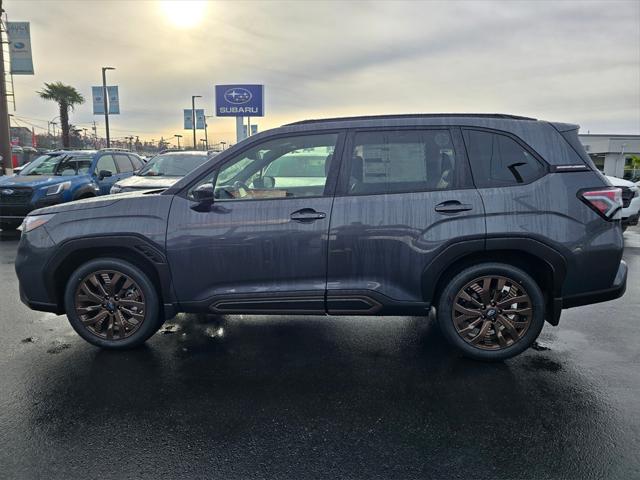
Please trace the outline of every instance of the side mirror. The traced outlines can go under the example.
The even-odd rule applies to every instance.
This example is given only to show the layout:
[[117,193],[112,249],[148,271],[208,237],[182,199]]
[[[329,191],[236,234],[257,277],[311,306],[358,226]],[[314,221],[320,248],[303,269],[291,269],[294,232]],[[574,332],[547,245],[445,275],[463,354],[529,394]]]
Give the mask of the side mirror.
[[103,170],[102,169],[99,173],[99,179],[101,180],[107,177],[111,177],[113,175],[111,171]]
[[212,203],[214,200],[214,188],[212,183],[206,183],[201,185],[194,189],[191,193],[193,200],[199,203]]

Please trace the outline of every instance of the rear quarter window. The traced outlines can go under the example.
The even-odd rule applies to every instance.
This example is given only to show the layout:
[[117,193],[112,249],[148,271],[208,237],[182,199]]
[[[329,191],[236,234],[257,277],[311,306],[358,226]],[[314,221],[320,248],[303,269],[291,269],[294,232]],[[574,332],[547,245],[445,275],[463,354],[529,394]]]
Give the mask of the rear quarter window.
[[545,166],[535,158],[533,153],[517,141],[509,136],[499,133],[481,130],[463,129],[463,135],[472,170],[475,183],[478,188],[503,187],[529,183],[543,176],[546,170]]

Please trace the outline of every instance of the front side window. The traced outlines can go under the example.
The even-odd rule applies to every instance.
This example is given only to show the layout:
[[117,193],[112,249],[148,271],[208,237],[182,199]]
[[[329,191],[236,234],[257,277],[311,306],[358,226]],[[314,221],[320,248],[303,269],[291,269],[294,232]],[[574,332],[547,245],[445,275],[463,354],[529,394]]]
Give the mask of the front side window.
[[349,194],[380,194],[404,192],[453,189],[460,185],[460,169],[457,165],[452,139],[448,130],[396,130],[392,131],[360,132],[355,134],[350,162]]
[[[223,201],[228,200],[274,199],[279,198],[320,196],[324,194],[327,176],[339,134],[332,133],[319,135],[308,135],[285,137],[266,141],[242,153],[222,166],[218,173],[215,188],[215,198]],[[200,184],[211,181],[210,177]]]
[[20,176],[35,175],[46,175],[73,176],[88,173],[91,165],[91,156],[79,155],[75,156],[62,154],[55,155],[43,155],[32,162],[20,172]]
[[469,156],[476,186],[480,188],[500,187],[528,183],[540,177],[544,172],[544,167],[532,154],[515,140],[505,135],[486,131],[466,129],[462,131]]
[[112,155],[102,155],[98,160],[96,168],[96,173],[98,174],[103,171],[108,171],[115,175],[117,171],[114,159]]

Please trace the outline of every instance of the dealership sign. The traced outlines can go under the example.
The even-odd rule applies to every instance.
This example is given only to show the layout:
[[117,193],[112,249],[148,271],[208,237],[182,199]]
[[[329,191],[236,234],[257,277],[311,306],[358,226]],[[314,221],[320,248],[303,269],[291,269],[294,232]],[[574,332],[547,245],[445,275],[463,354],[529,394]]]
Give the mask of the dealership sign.
[[215,85],[216,109],[216,116],[243,117],[260,116],[264,116],[264,86],[252,84],[237,84],[233,85]]
[[6,22],[9,45],[10,60],[11,68],[10,73],[14,75],[34,75],[34,70],[32,56],[30,34],[30,26],[29,22]]

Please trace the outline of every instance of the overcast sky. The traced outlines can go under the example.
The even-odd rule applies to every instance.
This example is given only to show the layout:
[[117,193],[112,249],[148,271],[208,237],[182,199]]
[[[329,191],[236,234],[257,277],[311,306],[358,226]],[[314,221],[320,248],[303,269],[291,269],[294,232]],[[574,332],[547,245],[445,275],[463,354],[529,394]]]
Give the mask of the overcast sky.
[[[44,82],[61,81],[75,86],[88,100],[71,115],[72,123],[86,127],[95,119],[103,132],[103,117],[91,115],[91,86],[100,84],[100,67],[108,65],[118,69],[108,73],[109,83],[119,85],[122,115],[111,117],[112,137],[135,135],[148,139],[182,133],[182,109],[189,108],[191,95],[203,95],[198,105],[213,113],[215,83],[264,83],[266,91],[266,117],[257,120],[261,130],[299,119],[348,115],[427,112],[501,112],[580,124],[584,133],[640,133],[640,1],[454,1],[368,2],[364,1],[288,2],[262,1],[206,2],[114,1],[50,1],[4,0],[9,21],[30,21],[36,75],[15,77],[17,116],[46,128],[46,121],[57,115],[56,105],[39,99],[35,93]],[[234,142],[234,119],[210,120],[209,138]]]

